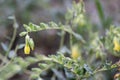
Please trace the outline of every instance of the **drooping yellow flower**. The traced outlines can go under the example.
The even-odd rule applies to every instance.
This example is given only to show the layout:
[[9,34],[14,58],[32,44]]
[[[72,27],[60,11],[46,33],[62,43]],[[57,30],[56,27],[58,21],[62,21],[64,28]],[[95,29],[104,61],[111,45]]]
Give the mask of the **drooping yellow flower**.
[[26,54],[30,54],[30,50],[32,49],[33,51],[34,47],[34,42],[32,38],[30,38],[28,34],[25,36],[25,42],[24,53]]
[[114,45],[114,46],[113,50],[119,52],[120,50],[120,44],[117,38],[115,37],[113,41]]
[[74,45],[72,48],[72,52],[71,57],[74,59],[78,59],[76,58],[80,57],[79,49],[77,45]]
[[26,44],[24,48],[24,53],[26,54],[30,54],[30,49],[29,45]]

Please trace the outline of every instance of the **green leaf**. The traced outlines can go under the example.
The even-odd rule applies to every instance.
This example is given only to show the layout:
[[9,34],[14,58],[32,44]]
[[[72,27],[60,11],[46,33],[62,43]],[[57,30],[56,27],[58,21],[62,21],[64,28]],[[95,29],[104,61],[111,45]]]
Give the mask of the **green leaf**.
[[104,25],[105,18],[102,6],[100,2],[100,0],[95,0],[95,3],[98,13],[100,19],[102,24]]
[[39,78],[39,74],[33,73],[32,73],[30,77],[34,80],[34,79],[38,79]]
[[29,23],[29,25],[32,29],[32,31],[41,30],[41,27],[32,23]]
[[39,68],[32,68],[32,71],[34,71],[38,73],[41,73],[43,71]]
[[38,61],[38,59],[34,57],[27,57],[26,60],[27,61],[30,63],[34,63]]
[[22,32],[19,34],[21,37],[26,35],[28,32],[24,32],[26,31]]
[[33,23],[29,23],[29,28],[30,26],[31,30],[35,30],[35,25],[34,27]]
[[84,64],[84,67],[86,71],[90,74],[93,74],[93,72],[91,68],[86,64]]
[[45,68],[49,65],[44,63],[39,63],[38,66],[40,66],[41,68]]
[[3,67],[1,67],[0,72],[0,80],[7,80],[11,77],[17,73],[21,71],[21,67],[18,65],[11,63],[10,64]]
[[30,38],[29,41],[29,45],[32,50],[34,50],[34,42],[32,38]]
[[82,36],[76,33],[73,33],[73,34],[76,39],[81,40],[82,43],[85,43],[85,41]]
[[50,27],[56,28],[57,27],[59,26],[57,24],[53,22],[49,22]]
[[24,24],[23,25],[28,33],[29,31],[30,33],[31,29],[28,25]]
[[44,23],[40,23],[40,27],[43,29],[46,29],[50,27],[48,25]]

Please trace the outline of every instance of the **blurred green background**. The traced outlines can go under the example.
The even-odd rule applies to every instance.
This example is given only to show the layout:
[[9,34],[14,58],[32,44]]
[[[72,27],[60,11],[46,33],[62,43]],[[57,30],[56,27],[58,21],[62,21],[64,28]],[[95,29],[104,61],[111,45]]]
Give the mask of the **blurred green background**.
[[[72,7],[72,1],[75,1],[73,0],[0,0],[0,41],[5,43],[8,44],[9,40],[11,37],[13,33],[13,28],[12,26],[13,22],[7,18],[10,16],[15,14],[17,21],[19,25],[18,33],[24,30],[23,28],[23,24],[28,24],[26,23],[32,22],[36,24],[38,24],[41,22],[46,22],[53,21],[57,23],[61,22],[64,23],[65,18],[64,16],[66,12],[66,10]],[[41,51],[41,53],[45,54],[49,53],[47,52],[54,53],[56,50],[58,45],[59,39],[60,38],[56,36],[56,30],[48,30],[46,31],[39,32],[34,34],[36,35],[31,37],[35,38],[36,45],[39,49],[34,50],[37,52]],[[109,0],[109,2],[106,0],[100,0],[101,5],[102,5],[104,16],[107,19],[112,23],[110,24],[114,23],[115,25],[119,25],[120,18],[119,17],[120,9],[119,11],[120,5],[119,7],[120,3],[119,0]],[[87,16],[90,20],[91,23],[95,25],[101,30],[101,23],[97,9],[96,10],[95,0],[84,0],[85,5],[85,9]],[[20,36],[18,34],[14,43],[13,48],[15,47],[16,43],[18,43],[23,42],[22,38],[18,37]],[[80,0],[74,0],[77,2]],[[1,47],[0,50],[2,50]]]
[[[72,8],[72,1],[80,2],[78,1],[80,0],[0,0],[0,42],[5,43],[3,44],[8,45],[13,34],[13,21],[9,20],[8,17],[14,15],[19,25],[19,28],[17,32],[17,36],[16,37],[13,46],[12,44],[12,49],[15,49],[16,45],[19,44],[24,43],[24,38],[20,37],[19,34],[20,32],[24,30],[23,25],[23,24],[27,24],[30,22],[37,24],[38,24],[41,22],[46,22],[53,21],[57,23],[62,22],[64,25],[65,17],[66,16],[64,16],[67,10]],[[108,23],[112,24],[119,25],[120,21],[120,1],[118,0],[99,0],[102,6],[102,10],[103,10],[101,14],[97,12],[99,12],[96,5],[95,0],[83,0],[85,5],[85,11],[87,16],[92,24],[102,33],[108,25],[106,23],[104,26],[104,29],[102,23],[103,23],[105,22],[101,20],[105,20],[109,22]],[[57,30],[44,30],[46,31],[37,32],[29,35],[34,39],[35,43],[35,49],[30,55],[30,56],[34,56],[34,53],[38,53],[46,55],[50,54],[54,54],[58,50],[60,41],[60,37],[57,34]],[[9,80],[16,80],[16,78],[20,78],[24,80],[27,80],[26,76],[23,73],[22,75],[18,75],[12,76],[14,77]],[[17,54],[19,56],[26,57],[26,56],[23,51],[23,48],[19,50]],[[68,42],[68,37],[66,34],[64,43],[67,44]],[[1,54],[3,52],[4,54],[3,47],[0,46],[0,50]],[[86,33],[85,35],[87,35]],[[114,59],[113,60],[114,62]]]

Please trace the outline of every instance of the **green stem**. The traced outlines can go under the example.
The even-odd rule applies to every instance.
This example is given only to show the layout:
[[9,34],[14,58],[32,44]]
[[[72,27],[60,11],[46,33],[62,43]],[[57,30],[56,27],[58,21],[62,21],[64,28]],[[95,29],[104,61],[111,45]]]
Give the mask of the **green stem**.
[[70,49],[72,50],[73,38],[71,33],[70,36]]
[[102,24],[103,27],[104,25],[105,17],[102,6],[99,0],[95,0],[95,3],[99,17]]
[[60,46],[60,50],[64,44],[64,41],[65,31],[61,31],[61,37]]
[[[13,34],[12,39],[8,48],[8,50],[6,54],[6,57],[10,51],[10,49],[11,49],[15,39],[17,31],[17,29],[14,25],[14,30]],[[15,21],[14,24],[17,24],[15,22],[17,21]]]
[[[8,50],[5,55],[5,57],[7,57],[11,49],[15,39],[17,32],[17,30],[18,26],[16,25],[17,23],[15,18],[13,19],[14,23],[13,29],[14,27],[14,29],[12,38],[8,48]],[[4,62],[3,61],[0,66],[3,66]],[[4,61],[4,59],[2,60]]]

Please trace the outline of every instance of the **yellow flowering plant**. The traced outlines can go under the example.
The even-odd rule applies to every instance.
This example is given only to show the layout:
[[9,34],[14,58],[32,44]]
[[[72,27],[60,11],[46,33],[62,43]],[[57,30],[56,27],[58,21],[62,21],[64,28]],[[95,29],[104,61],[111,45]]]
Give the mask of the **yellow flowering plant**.
[[104,45],[106,50],[110,51],[112,55],[116,56],[120,56],[119,52],[120,50],[120,35],[119,31],[120,31],[119,27],[118,27],[111,25],[109,31],[109,33],[108,31],[105,37],[104,37],[100,40]]
[[[41,22],[41,23],[37,25],[31,22],[23,25],[25,29],[26,30],[22,32],[21,31],[20,36],[25,36],[25,45],[20,46],[20,45],[16,46],[15,50],[12,51],[11,45],[10,43],[10,47],[6,52],[6,56],[0,55],[0,59],[1,63],[0,67],[0,80],[7,80],[11,78],[13,76],[17,74],[27,74],[28,79],[31,80],[48,80],[46,79],[53,80],[96,80],[100,78],[97,76],[104,76],[108,74],[108,73],[113,74],[114,69],[118,69],[120,65],[119,63],[112,63],[111,56],[111,55],[115,57],[120,57],[120,27],[110,26],[110,28],[104,28],[105,25],[106,27],[107,22],[104,18],[104,14],[102,13],[102,9],[99,0],[95,0],[95,1],[99,14],[102,23],[102,29],[104,29],[105,30],[103,34],[100,34],[104,31],[100,31],[99,28],[92,24],[86,17],[83,0],[79,0],[81,1],[78,3],[73,2],[73,4],[72,8],[68,10],[68,11],[64,17],[65,17],[64,23],[56,23],[52,21],[47,23],[45,23]],[[34,52],[30,52],[35,48],[34,40],[33,42],[32,35],[30,38],[30,33],[39,32],[39,31],[48,30],[52,30],[50,29],[55,29],[57,33],[61,43],[57,42],[60,46],[57,50],[54,55],[48,55],[46,56],[33,51]],[[18,48],[23,50],[23,46],[24,48],[24,53],[27,56],[23,58],[18,56],[17,55],[13,57],[9,57],[10,52],[17,53]],[[117,74],[111,78],[106,77],[106,80],[109,80],[120,76]],[[14,20],[14,26],[15,32],[18,27],[15,27],[17,23],[15,19]],[[11,42],[12,44],[15,39],[15,35],[13,35],[13,38]],[[66,35],[70,37],[67,38],[67,44],[64,43],[66,39]],[[99,73],[103,73],[103,75],[99,75]],[[34,64],[36,65],[34,66],[30,66]],[[102,77],[101,80],[105,77]],[[32,56],[29,54],[33,54]]]
[[[44,23],[40,23],[40,25],[32,24],[34,23],[29,23],[28,25],[24,24],[24,28],[27,30],[20,33],[20,35],[25,36],[23,35],[29,36],[26,34],[33,32],[50,29],[57,29],[61,30],[61,36],[62,35],[60,49],[63,45],[64,38],[63,38],[65,34],[62,34],[64,32],[65,33],[67,33],[66,32],[70,34],[70,52],[68,57],[66,56],[64,56],[68,54],[64,53],[65,55],[59,50],[57,55],[51,55],[47,57],[39,55],[36,55],[36,57],[37,61],[42,60],[46,62],[44,63],[40,63],[39,66],[41,68],[32,68],[33,72],[35,72],[36,74],[33,73],[31,76],[32,78],[37,79],[38,79],[39,75],[40,73],[41,75],[44,70],[52,69],[50,68],[55,67],[56,64],[60,65],[65,69],[67,69],[71,71],[72,76],[76,76],[74,78],[78,80],[81,79],[83,79],[87,77],[89,80],[89,77],[101,71],[110,70],[117,67],[117,65],[115,65],[113,66],[110,62],[100,62],[99,65],[100,67],[102,63],[104,63],[104,67],[103,65],[100,69],[96,70],[96,65],[89,65],[91,64],[95,61],[100,58],[102,61],[106,61],[105,60],[107,57],[105,50],[112,50],[110,51],[115,53],[116,56],[116,52],[113,51],[115,51],[119,52],[119,41],[117,39],[113,39],[115,35],[113,32],[117,29],[110,27],[110,29],[106,35],[101,37],[98,36],[99,34],[92,31],[91,25],[89,25],[87,24],[87,20],[85,20],[84,9],[81,9],[85,7],[84,6],[83,2],[81,1],[82,2],[76,5],[74,2],[74,10],[69,10],[65,17],[66,17],[67,23],[63,25],[64,24],[57,24],[54,22]],[[24,50],[26,54],[29,54],[30,52],[30,47],[33,51],[33,46],[31,46],[30,42],[31,37],[28,41],[27,38],[26,38],[28,45],[26,43]],[[82,37],[86,36],[82,33],[87,32],[89,37],[86,40]],[[78,29],[78,30],[80,29],[77,34],[75,28]],[[79,26],[85,26],[85,28],[84,29],[81,27]],[[76,16],[73,16],[74,13],[76,13]],[[81,49],[77,46],[82,46]],[[89,30],[89,32],[85,31],[85,30]],[[82,52],[79,50],[83,49]],[[79,32],[80,33],[82,34],[80,36]],[[31,42],[32,43],[33,43],[33,39]],[[73,44],[77,44],[77,45],[73,45]],[[70,21],[73,20],[73,22]],[[81,45],[78,45],[79,43]],[[85,57],[88,56],[90,57]],[[97,58],[96,56],[97,54]],[[54,70],[53,68],[52,70]],[[81,8],[78,8],[79,7]],[[47,65],[49,66],[46,66]],[[92,67],[94,68],[91,68]]]

